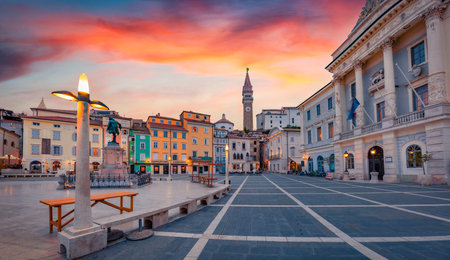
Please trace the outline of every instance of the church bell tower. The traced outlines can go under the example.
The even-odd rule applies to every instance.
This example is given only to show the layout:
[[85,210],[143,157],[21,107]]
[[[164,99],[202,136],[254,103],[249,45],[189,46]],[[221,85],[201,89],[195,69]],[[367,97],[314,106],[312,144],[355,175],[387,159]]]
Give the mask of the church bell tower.
[[243,100],[242,98],[243,108],[243,123],[244,129],[251,131],[253,130],[253,91],[248,72],[250,68],[246,68],[247,71],[245,80],[242,92]]

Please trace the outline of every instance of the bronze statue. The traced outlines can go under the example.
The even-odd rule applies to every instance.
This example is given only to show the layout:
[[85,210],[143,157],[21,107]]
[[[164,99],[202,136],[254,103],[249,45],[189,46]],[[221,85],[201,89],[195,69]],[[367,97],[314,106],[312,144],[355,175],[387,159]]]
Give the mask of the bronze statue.
[[113,135],[113,139],[111,143],[115,143],[118,144],[116,140],[116,136],[119,134],[120,134],[121,126],[122,125],[111,117],[109,117],[109,120],[107,128],[108,133]]

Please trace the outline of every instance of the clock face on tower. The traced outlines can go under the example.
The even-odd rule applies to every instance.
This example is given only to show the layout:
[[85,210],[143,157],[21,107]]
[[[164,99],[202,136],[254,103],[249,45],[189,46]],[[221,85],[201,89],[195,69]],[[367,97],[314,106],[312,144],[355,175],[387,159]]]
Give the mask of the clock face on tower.
[[248,112],[252,111],[251,110],[251,107],[247,106],[246,108],[245,106],[245,111]]

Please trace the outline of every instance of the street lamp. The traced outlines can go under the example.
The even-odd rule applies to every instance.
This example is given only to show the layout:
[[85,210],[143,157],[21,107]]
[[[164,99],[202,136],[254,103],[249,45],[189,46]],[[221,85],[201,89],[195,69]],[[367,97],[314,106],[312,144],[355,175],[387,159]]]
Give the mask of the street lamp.
[[8,168],[10,168],[10,159],[12,155],[10,154],[6,154],[6,155],[8,158]]
[[75,232],[80,230],[87,229],[93,226],[90,199],[89,157],[89,105],[95,108],[105,110],[110,110],[103,102],[96,100],[90,100],[88,79],[86,74],[82,73],[79,78],[78,91],[77,95],[69,91],[54,91],[52,94],[63,99],[77,102],[77,138],[76,169],[76,178],[74,220],[74,224],[73,228]]
[[226,167],[225,180],[225,184],[228,185],[229,183],[229,178],[228,163],[229,157],[228,159],[229,152],[229,148],[228,143],[225,148],[226,154]]
[[373,146],[370,151],[370,153],[372,156],[372,169],[374,173],[375,171],[375,164],[374,157],[376,153],[376,150]]
[[169,169],[169,173],[168,180],[171,180],[171,170],[172,172],[171,165],[171,156],[168,157]]
[[345,172],[348,172],[347,167],[348,167],[347,163],[348,165],[348,159],[347,159],[349,155],[347,151],[345,151],[344,154],[345,160],[345,164],[344,162],[345,166]]

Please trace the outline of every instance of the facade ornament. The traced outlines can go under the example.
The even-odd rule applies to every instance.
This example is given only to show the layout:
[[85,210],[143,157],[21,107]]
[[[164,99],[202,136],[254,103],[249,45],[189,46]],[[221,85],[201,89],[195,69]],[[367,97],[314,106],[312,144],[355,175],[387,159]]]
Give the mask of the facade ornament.
[[352,64],[352,67],[356,69],[362,69],[362,67],[364,64],[365,63],[360,60],[354,60]]
[[393,45],[395,41],[395,39],[391,37],[388,37],[386,40],[382,41],[382,42],[379,46],[380,49],[382,50],[386,48],[392,48]]
[[416,78],[420,76],[422,72],[422,68],[419,66],[415,65],[412,67],[412,71],[411,71],[413,76]]
[[440,4],[431,7],[424,12],[421,16],[425,21],[427,21],[433,18],[438,18],[442,20],[442,18],[446,8],[447,8],[446,4]]
[[371,75],[370,79],[371,85],[375,85],[382,81],[383,79],[384,81],[384,69],[381,69],[377,71]]

